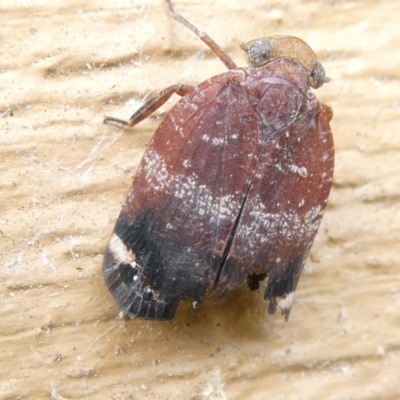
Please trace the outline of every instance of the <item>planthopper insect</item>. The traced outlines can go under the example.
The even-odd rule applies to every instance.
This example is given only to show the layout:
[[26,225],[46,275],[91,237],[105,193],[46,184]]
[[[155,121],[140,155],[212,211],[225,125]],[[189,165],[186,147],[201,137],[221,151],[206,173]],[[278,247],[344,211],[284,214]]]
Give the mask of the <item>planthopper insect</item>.
[[136,111],[128,121],[106,116],[105,122],[133,126],[151,114],[175,93],[183,97],[165,117],[148,145],[116,224],[104,256],[103,272],[106,283],[121,310],[132,317],[157,320],[168,320],[173,318],[180,300],[191,298],[195,307],[216,291],[218,299],[246,281],[250,290],[258,290],[260,281],[269,277],[264,299],[269,301],[269,313],[273,315],[278,307],[288,320],[299,277],[323,216],[332,182],[334,159],[333,140],[329,124],[332,114],[331,108],[320,103],[309,88],[318,88],[329,80],[311,48],[299,38],[287,36],[264,37],[241,45],[252,66],[241,68],[206,34],[175,12],[170,0],[166,0],[172,16],[196,34],[228,68],[228,72],[215,76],[196,86],[176,84],[166,88]]

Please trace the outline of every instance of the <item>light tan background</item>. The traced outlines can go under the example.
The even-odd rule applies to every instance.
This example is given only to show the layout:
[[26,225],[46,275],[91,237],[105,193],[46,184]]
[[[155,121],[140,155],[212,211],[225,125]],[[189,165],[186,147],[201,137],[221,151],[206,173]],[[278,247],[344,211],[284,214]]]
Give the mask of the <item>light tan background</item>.
[[199,399],[206,398],[251,399],[400,399],[400,118],[400,2],[396,0],[320,1],[176,0],[176,9],[217,41],[241,66],[246,64],[237,43],[269,34],[293,34],[306,40],[317,53],[332,81],[317,91],[320,100],[332,106],[335,114],[332,123],[337,152],[334,184],[329,205],[305,271],[301,279],[289,323],[285,323],[280,315],[268,316],[262,293],[240,288],[219,302],[210,301],[195,311],[184,301],[172,322],[150,322],[118,318],[118,309],[103,282],[101,268],[103,251],[147,142],[172,103],[130,131],[102,125],[103,114],[128,117],[142,100],[173,83],[197,83],[226,69],[193,34],[172,19],[163,1],[1,1],[0,6],[0,86],[1,239],[0,306],[0,399]]

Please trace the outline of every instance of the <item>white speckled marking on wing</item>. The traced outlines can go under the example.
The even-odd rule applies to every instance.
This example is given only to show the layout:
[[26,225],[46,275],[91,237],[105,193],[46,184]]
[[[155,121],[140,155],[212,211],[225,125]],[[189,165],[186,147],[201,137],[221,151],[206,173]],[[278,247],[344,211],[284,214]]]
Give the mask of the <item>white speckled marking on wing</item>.
[[114,233],[113,234],[110,240],[108,247],[116,261],[120,264],[131,264],[136,258],[135,254],[130,250],[129,250],[119,237]]

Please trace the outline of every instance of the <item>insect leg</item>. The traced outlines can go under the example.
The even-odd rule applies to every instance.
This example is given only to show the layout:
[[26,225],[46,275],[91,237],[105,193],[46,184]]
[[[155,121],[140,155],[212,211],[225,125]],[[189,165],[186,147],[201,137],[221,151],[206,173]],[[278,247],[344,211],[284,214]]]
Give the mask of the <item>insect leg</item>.
[[175,93],[181,96],[183,96],[193,90],[193,86],[188,85],[184,84],[175,84],[163,90],[155,96],[149,100],[132,115],[128,121],[113,117],[107,115],[104,119],[104,124],[115,123],[126,126],[132,127],[149,116],[160,107]]
[[207,33],[201,31],[180,15],[176,13],[170,0],[166,0],[171,13],[176,20],[184,25],[195,33],[212,51],[224,64],[228,69],[236,69],[238,68],[234,62],[229,56],[229,55],[222,50]]

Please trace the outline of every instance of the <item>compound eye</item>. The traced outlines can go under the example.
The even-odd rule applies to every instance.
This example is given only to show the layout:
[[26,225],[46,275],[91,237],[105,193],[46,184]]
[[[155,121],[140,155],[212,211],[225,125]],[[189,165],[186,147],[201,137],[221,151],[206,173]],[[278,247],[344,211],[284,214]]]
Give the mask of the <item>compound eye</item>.
[[309,77],[309,82],[310,86],[316,89],[322,86],[327,80],[325,73],[325,71],[322,65],[319,61],[316,61],[313,66]]

